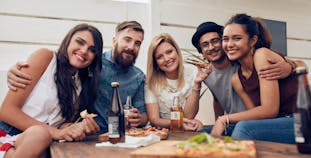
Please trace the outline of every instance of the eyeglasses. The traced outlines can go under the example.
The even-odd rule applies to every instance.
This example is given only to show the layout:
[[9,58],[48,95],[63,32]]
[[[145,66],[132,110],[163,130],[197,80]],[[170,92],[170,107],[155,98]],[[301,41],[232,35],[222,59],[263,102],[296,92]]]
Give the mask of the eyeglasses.
[[219,38],[214,38],[209,41],[205,41],[199,44],[200,48],[202,49],[209,48],[211,44],[213,46],[214,46],[220,43],[221,39]]

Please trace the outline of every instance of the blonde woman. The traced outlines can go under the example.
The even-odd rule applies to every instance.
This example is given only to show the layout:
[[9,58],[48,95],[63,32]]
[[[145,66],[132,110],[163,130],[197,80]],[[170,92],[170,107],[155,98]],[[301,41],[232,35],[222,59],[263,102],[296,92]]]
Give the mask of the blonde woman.
[[197,131],[203,127],[202,123],[198,120],[194,119],[199,109],[199,98],[201,86],[201,82],[207,77],[207,69],[199,68],[197,73],[188,67],[184,66],[181,51],[175,40],[167,33],[163,33],[153,38],[148,51],[147,76],[145,88],[145,99],[148,117],[152,125],[159,127],[166,128],[170,128],[170,108],[173,103],[173,97],[177,95],[184,104],[182,104],[184,113],[184,129],[187,130]]

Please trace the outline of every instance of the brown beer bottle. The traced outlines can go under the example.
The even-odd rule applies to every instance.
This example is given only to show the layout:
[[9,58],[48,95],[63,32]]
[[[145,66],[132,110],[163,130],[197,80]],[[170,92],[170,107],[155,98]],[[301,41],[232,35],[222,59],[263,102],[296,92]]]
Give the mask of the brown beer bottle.
[[111,84],[113,91],[111,98],[111,103],[109,112],[108,117],[108,134],[109,140],[112,144],[113,143],[125,142],[125,133],[124,114],[123,107],[119,91],[119,82],[112,82]]
[[311,96],[310,89],[308,81],[307,74],[308,73],[306,67],[300,66],[296,68],[295,72],[298,78],[298,87],[297,100],[297,104],[294,111],[294,122],[295,136],[295,140],[297,144],[298,151],[301,153],[307,153],[311,154]]
[[171,132],[184,132],[183,125],[183,110],[180,102],[178,96],[174,96],[173,103],[173,105],[170,110],[171,117],[170,122],[170,126]]

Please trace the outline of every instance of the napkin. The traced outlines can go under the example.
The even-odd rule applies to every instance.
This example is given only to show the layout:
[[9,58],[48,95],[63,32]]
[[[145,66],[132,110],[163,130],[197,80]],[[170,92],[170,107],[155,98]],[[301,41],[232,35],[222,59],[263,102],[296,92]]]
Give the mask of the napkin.
[[115,147],[132,148],[136,148],[144,146],[148,146],[149,145],[160,141],[160,137],[157,135],[153,134],[149,134],[149,135],[141,137],[127,136],[125,138],[125,142],[123,143],[119,143],[113,144],[109,142],[106,142],[96,143],[95,147],[101,147],[105,146],[112,147],[110,146]]

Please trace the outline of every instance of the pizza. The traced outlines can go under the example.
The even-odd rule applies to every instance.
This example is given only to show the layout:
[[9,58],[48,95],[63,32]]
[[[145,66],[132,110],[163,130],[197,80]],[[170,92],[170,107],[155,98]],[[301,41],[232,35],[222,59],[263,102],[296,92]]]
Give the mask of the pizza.
[[147,127],[145,128],[133,128],[129,129],[126,133],[126,135],[131,136],[146,136],[150,134],[155,134],[159,136],[160,136],[161,140],[166,139],[168,138],[168,134],[169,130],[165,128],[160,129],[162,130],[157,129],[154,127]]
[[225,139],[215,138],[210,135],[206,133],[201,133],[197,135],[190,138],[186,141],[181,142],[175,145],[177,147],[176,151],[178,155],[184,155],[196,157],[212,157],[216,158],[220,157],[231,158],[235,157],[248,158],[255,158],[256,156],[256,152],[255,145],[253,141],[245,140],[234,140],[230,137],[227,136],[223,138]]
[[[160,129],[162,130],[157,129],[154,127],[147,127],[145,128],[132,128],[127,131],[126,130],[126,135],[131,136],[139,137],[140,136],[146,136],[150,134],[155,134],[159,136],[161,140],[167,139],[168,137],[169,130],[165,128]],[[108,132],[101,134],[98,136],[98,140],[99,142],[103,142],[108,141]]]
[[186,59],[186,63],[187,63],[197,66],[203,67],[207,67],[209,63],[207,62],[201,61],[187,60]]
[[93,113],[90,114],[86,111],[88,110],[83,110],[85,111],[80,112],[80,117],[84,119],[87,118],[92,118],[97,117],[97,114],[93,114]]

